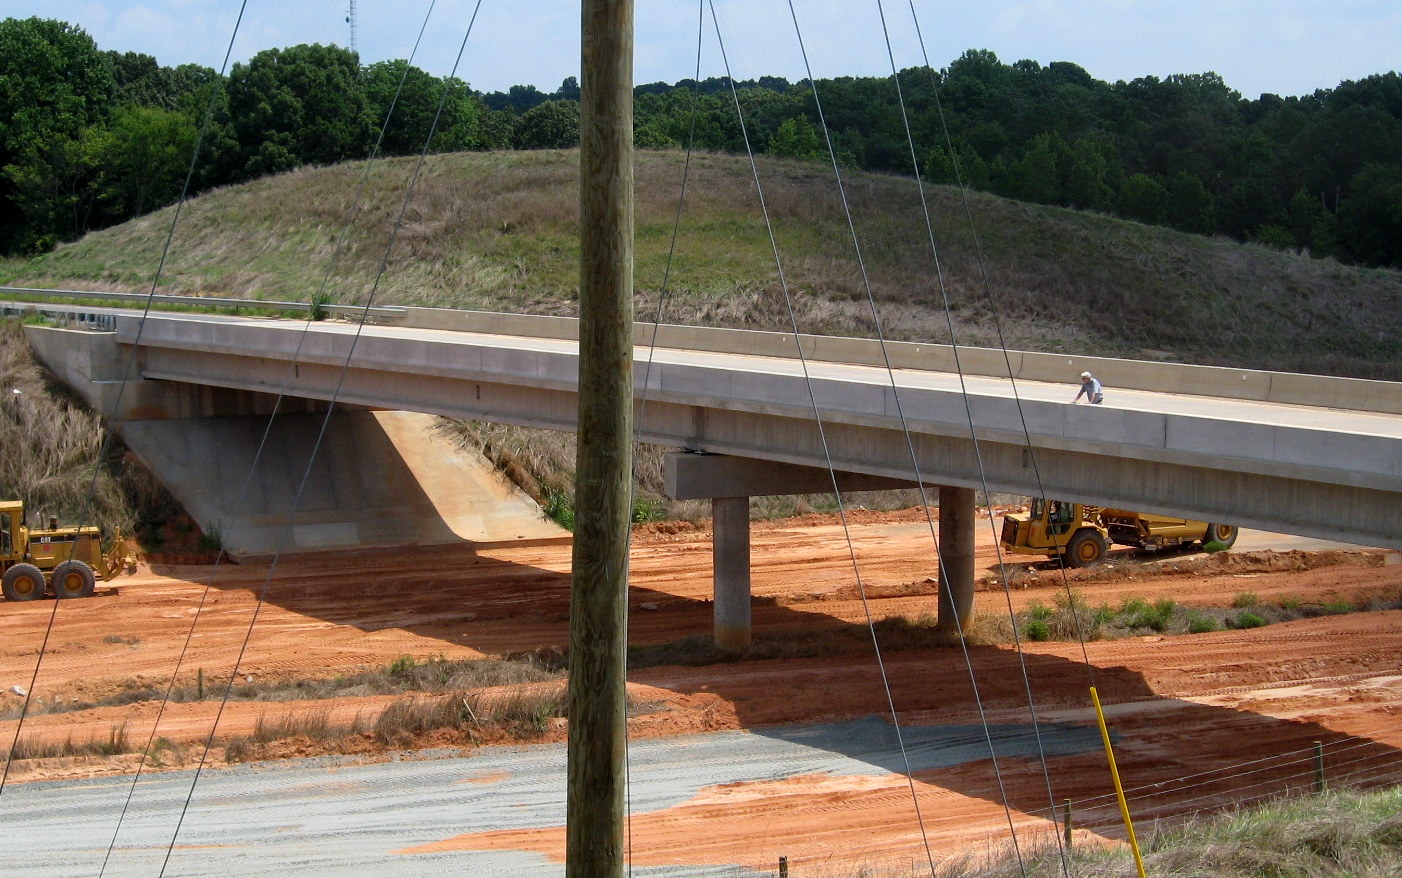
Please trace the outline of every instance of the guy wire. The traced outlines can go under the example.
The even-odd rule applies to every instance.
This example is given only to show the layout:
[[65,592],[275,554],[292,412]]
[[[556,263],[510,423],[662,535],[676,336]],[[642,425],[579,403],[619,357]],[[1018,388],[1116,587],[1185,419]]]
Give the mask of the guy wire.
[[[649,383],[657,345],[658,332],[663,320],[684,207],[695,140],[695,134],[704,27],[704,0],[699,0],[698,9],[695,74],[691,91],[689,129],[675,215],[658,300],[655,318],[652,323],[652,334],[649,341],[640,396],[638,417],[634,420],[634,446],[641,444],[640,436],[647,409]],[[631,767],[628,755],[629,737],[625,722],[624,751],[627,873],[632,876],[631,791]],[[633,460],[634,472],[629,491],[635,494],[639,480],[637,474],[637,458],[636,451]],[[631,544],[631,529],[628,538]]]
[[[175,229],[178,223],[197,165],[198,156],[213,116],[219,89],[212,88],[200,130],[197,136],[189,167],[169,226],[155,274],[138,325],[137,335],[121,372],[122,377],[107,420],[109,424],[93,465],[93,472],[88,489],[85,512],[80,518],[85,518],[92,507],[101,466],[111,446],[126,385],[126,379],[131,374],[145,321],[150,311],[169,252]],[[0,796],[3,792],[13,760],[14,745],[18,742],[33,696],[34,687],[46,652],[60,601],[56,597],[39,649],[33,674],[24,701],[4,769],[0,774]],[[226,69],[248,0],[242,0],[221,68],[220,77]]]
[[[346,235],[361,209],[361,197],[367,185],[370,172],[376,161],[391,119],[437,0],[430,0],[420,30],[363,171],[352,198],[352,211],[338,233],[327,268],[323,275],[317,294],[324,293],[338,265]],[[144,772],[147,753],[158,731],[198,623],[224,558],[222,552],[216,556],[214,567],[206,582],[166,689],[122,809],[100,873],[105,874],[107,863],[120,832],[137,783]],[[254,476],[261,461],[306,339],[315,318],[310,315],[298,337],[298,342],[274,401],[257,448],[234,505],[229,511],[235,524],[229,529],[231,533],[237,530],[238,515],[251,491]]]
[[[912,463],[912,471],[935,549],[940,588],[945,590],[949,581],[948,571],[929,510],[930,506],[915,449],[891,364],[879,312],[874,297],[836,153],[793,3],[789,0],[788,7],[794,25],[840,199],[844,218],[851,238],[863,285],[906,444]],[[857,572],[857,581],[896,734],[906,769],[905,773],[931,873],[936,871],[900,723],[863,581]],[[959,640],[979,714],[993,769],[1020,869],[1026,873],[1012,820],[1006,788],[987,722],[981,694],[966,643],[961,635]],[[958,619],[958,610],[950,600],[949,607],[954,616],[955,628],[962,632],[963,620]],[[833,474],[834,486],[846,533],[846,518]],[[850,531],[847,539],[851,550]]]
[[483,1],[477,0],[451,72],[445,79],[438,107],[399,209],[377,273],[363,310],[363,317],[357,324],[341,368],[340,374],[296,493],[276,551],[260,590],[255,607],[213,724],[206,739],[199,763],[185,800],[161,869],[162,876],[168,864],[199,778],[207,762],[217,728],[250,640],[253,629],[284,549],[312,471],[316,456],[322,443],[352,359],[381,280],[388,269],[389,258],[403,224],[404,218],[420,177],[449,92]]
[[[939,255],[929,203],[925,190],[898,67],[895,61],[882,0],[877,0],[894,86],[896,90],[924,221],[944,305],[955,363],[964,392],[965,409],[978,467],[980,480],[986,499],[989,493],[981,445],[978,438],[968,397],[956,333],[953,323],[951,302]],[[1052,822],[1056,825],[1054,797],[1039,716],[1023,649],[1006,584],[1007,577],[990,502],[989,526],[993,536],[1001,575],[1009,602],[1009,613],[1015,648],[1049,804],[1053,805]],[[990,295],[990,307],[1000,331],[998,335],[1005,362],[1009,360],[999,321],[997,304]],[[1060,853],[1063,873],[1069,876],[1069,866],[1060,833],[1053,833]],[[1027,425],[1014,384],[1013,390],[1024,432],[1030,446]],[[970,214],[968,218],[972,236],[977,240],[977,232]],[[941,123],[945,124],[941,110]]]
[[[971,232],[982,286],[993,317],[995,329],[1008,373],[1010,385],[1024,433],[1024,444],[1038,489],[1038,496],[1047,499],[1035,448],[1032,443],[1008,350],[999,312],[988,277],[986,261],[974,221],[967,187],[963,181],[961,166],[954,148],[940,94],[940,87],[932,66],[913,0],[907,0],[920,46],[925,69],[930,77],[932,93],[958,189]],[[1065,558],[1059,554],[1056,559],[1067,595],[1073,624],[1077,633],[1090,687],[1096,685],[1093,665],[1090,661],[1081,624],[1065,570]],[[1008,591],[1006,566],[1000,544],[995,540],[995,550],[1005,591]],[[1011,597],[1009,593],[1008,600],[1011,614]]]
[[[881,673],[888,706],[892,714],[892,721],[898,737],[907,769],[907,780],[911,787],[912,799],[921,827],[922,837],[925,837],[923,817],[919,817],[919,802],[915,794],[908,756],[903,737],[900,732],[899,717],[889,685],[889,677],[880,648],[879,640],[875,634],[870,605],[866,597],[865,584],[861,575],[860,566],[855,554],[850,529],[850,524],[847,517],[840,488],[837,482],[826,435],[825,425],[813,391],[813,384],[806,357],[802,348],[802,337],[799,333],[790,290],[783,272],[782,260],[779,255],[776,239],[773,230],[773,224],[763,200],[763,191],[759,181],[757,167],[754,160],[753,153],[749,146],[747,133],[742,123],[742,133],[745,137],[751,165],[770,237],[771,246],[773,250],[780,281],[788,308],[792,327],[795,332],[798,354],[811,404],[814,410],[815,420],[828,462],[829,473],[833,480],[834,494],[846,537],[859,590],[862,597],[868,620],[868,627],[873,636],[873,643],[877,662]],[[800,45],[807,64],[807,54],[794,10],[790,3],[790,11],[793,18]],[[732,97],[739,113],[740,105],[732,76],[731,79]],[[845,192],[841,187],[841,176],[838,170],[837,175],[839,191],[845,206],[846,200]],[[927,837],[925,843],[927,858],[931,860],[931,868],[933,872],[933,863]],[[835,159],[835,153],[831,145],[831,139],[829,134],[829,155]],[[974,691],[982,711],[982,706],[975,680]],[[858,248],[858,256],[860,260],[860,245],[854,233],[854,243]],[[850,209],[847,213],[850,231],[851,227]],[[993,756],[996,769],[996,752]],[[828,127],[824,121],[825,135]],[[722,55],[726,54],[722,43]],[[818,105],[821,114],[821,101]],[[999,779],[1001,788],[1001,775]],[[991,748],[991,738],[989,742]]]

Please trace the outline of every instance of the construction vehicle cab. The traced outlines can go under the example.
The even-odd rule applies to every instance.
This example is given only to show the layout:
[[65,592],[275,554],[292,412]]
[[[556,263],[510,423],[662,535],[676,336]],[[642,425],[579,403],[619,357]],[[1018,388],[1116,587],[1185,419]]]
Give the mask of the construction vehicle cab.
[[111,553],[103,553],[100,533],[98,527],[58,527],[56,519],[51,519],[49,528],[32,530],[26,525],[24,504],[20,501],[0,501],[0,587],[6,600],[17,601],[37,600],[49,592],[57,598],[87,597],[93,594],[97,575],[109,579],[122,568],[131,565],[119,534],[113,536]]
[[1204,544],[1215,541],[1229,547],[1236,541],[1237,528],[1233,526],[1034,497],[1026,514],[1005,514],[1000,543],[1006,552],[1064,557],[1068,566],[1081,567],[1095,566],[1105,560],[1111,542],[1143,549],[1155,549],[1196,542]]

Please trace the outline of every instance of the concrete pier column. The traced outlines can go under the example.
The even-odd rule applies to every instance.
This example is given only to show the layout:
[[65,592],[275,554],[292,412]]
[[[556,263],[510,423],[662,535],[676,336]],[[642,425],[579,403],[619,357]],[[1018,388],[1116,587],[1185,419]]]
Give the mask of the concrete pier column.
[[751,607],[749,497],[716,497],[712,499],[713,523],[714,619],[714,638],[718,648],[738,652],[746,651],[751,643]]
[[826,469],[765,460],[696,452],[669,452],[664,459],[664,492],[673,499],[711,499],[713,518],[714,636],[717,647],[736,652],[747,650],[751,643],[751,604],[749,510],[749,496],[831,492],[835,476],[840,492],[910,488],[912,483],[899,479],[848,472],[833,473]]
[[973,611],[974,575],[975,495],[974,489],[940,486],[938,498],[939,506],[939,524],[938,528],[940,564],[937,626],[939,630],[950,634],[968,629]]

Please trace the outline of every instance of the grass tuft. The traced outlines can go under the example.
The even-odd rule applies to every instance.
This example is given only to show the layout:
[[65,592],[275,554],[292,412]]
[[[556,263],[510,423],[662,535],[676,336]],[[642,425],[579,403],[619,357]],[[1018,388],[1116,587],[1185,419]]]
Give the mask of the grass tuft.
[[453,691],[442,695],[413,694],[397,699],[384,708],[372,723],[366,723],[358,713],[349,723],[333,723],[324,709],[291,712],[277,717],[260,714],[250,735],[233,737],[225,746],[225,760],[232,763],[267,758],[270,745],[289,740],[308,740],[329,751],[356,749],[359,739],[368,734],[378,746],[409,748],[423,745],[427,738],[441,732],[464,733],[474,742],[485,736],[522,740],[536,739],[548,730],[553,720],[567,716],[567,697],[564,685],[514,687],[486,692]]
[[1034,642],[1043,642],[1051,640],[1050,628],[1044,620],[1034,618],[1025,623],[1023,630],[1024,637],[1028,640]]
[[124,724],[112,726],[106,737],[91,737],[86,740],[75,740],[71,734],[63,741],[53,742],[39,742],[28,736],[22,736],[7,751],[6,760],[21,760],[60,757],[87,756],[110,756],[133,752]]
[[1245,612],[1229,617],[1226,621],[1227,627],[1237,629],[1248,629],[1261,627],[1267,624],[1265,619],[1261,616],[1255,613],[1249,612]]
[[1216,619],[1195,615],[1188,620],[1188,632],[1194,634],[1208,633],[1219,630],[1220,626]]
[[[265,680],[242,681],[229,688],[226,675],[220,682],[208,678],[204,669],[199,668],[171,689],[170,700],[179,703],[222,699],[227,690],[230,700],[279,702],[316,700],[350,696],[402,694],[411,692],[432,693],[558,681],[563,677],[564,665],[560,655],[531,653],[520,657],[453,660],[440,658],[418,659],[407,655],[382,668],[327,679]],[[112,694],[92,700],[73,699],[49,704],[31,713],[59,713],[165,699],[166,685],[134,680]]]
[[505,693],[472,693],[456,692],[444,697],[409,697],[396,701],[384,710],[373,725],[372,732],[379,741],[390,746],[409,746],[420,736],[443,730],[453,731],[499,729],[517,738],[535,737],[546,731],[552,719],[566,716],[566,696],[564,687],[555,686],[543,689],[515,690]]

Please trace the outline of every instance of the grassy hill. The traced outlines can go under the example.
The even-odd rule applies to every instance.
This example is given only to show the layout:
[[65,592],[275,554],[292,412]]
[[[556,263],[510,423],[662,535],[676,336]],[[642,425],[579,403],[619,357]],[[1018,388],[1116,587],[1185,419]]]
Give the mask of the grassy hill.
[[[798,326],[806,332],[872,336],[879,324],[886,338],[948,342],[952,333],[960,344],[997,345],[999,323],[1008,347],[1402,379],[1402,272],[1356,268],[1265,248],[1193,236],[1104,216],[968,193],[968,212],[958,191],[944,186],[927,189],[939,261],[932,254],[920,200],[910,179],[853,173],[846,190],[877,312],[873,315],[832,172],[820,165],[763,160],[760,176]],[[206,194],[183,207],[159,290],[303,301],[363,302],[374,288],[374,302],[554,314],[574,314],[577,288],[578,154],[573,151],[450,154],[431,157],[411,200],[379,286],[375,282],[414,161],[399,160],[305,169]],[[693,156],[670,276],[666,267],[685,161],[679,152],[639,152],[637,159],[637,281],[639,319],[656,319],[666,278],[665,322],[788,330],[791,322],[747,159],[710,154]],[[0,262],[4,284],[148,291],[172,217],[169,209],[85,237],[40,258]]]

